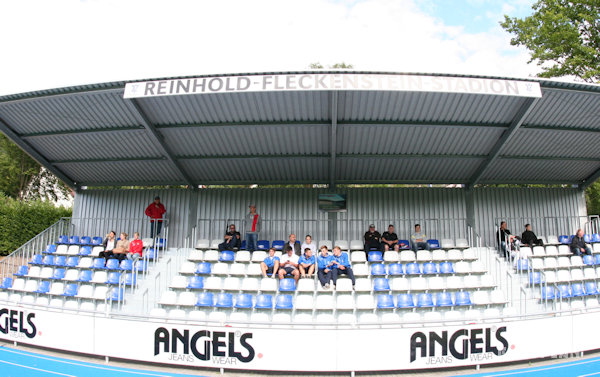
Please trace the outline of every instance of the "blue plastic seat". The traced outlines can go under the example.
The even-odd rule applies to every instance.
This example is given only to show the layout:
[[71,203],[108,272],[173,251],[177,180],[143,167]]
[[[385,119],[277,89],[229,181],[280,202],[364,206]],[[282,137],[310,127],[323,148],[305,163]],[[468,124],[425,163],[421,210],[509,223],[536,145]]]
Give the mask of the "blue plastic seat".
[[163,238],[157,238],[154,246],[157,248],[164,248],[166,244],[165,239]]
[[389,291],[390,289],[389,280],[386,278],[375,278],[374,281],[374,291],[378,292],[383,291]]
[[65,235],[60,235],[57,242],[59,244],[69,244],[69,236]]
[[48,293],[50,289],[50,281],[44,280],[42,280],[39,284],[37,290],[34,291],[34,293],[38,293],[43,294]]
[[146,249],[145,252],[149,260],[153,260],[157,258],[158,256],[158,249],[153,247],[150,247]]
[[412,308],[415,306],[414,303],[414,299],[412,294],[408,293],[397,294],[397,300],[396,307],[401,308]]
[[242,240],[241,246],[241,250],[246,250],[246,240]]
[[9,277],[5,277],[2,281],[2,284],[0,285],[0,289],[8,289],[12,287],[13,282],[13,278]]
[[442,274],[452,274],[454,273],[453,264],[452,262],[441,262],[440,265],[439,272]]
[[132,271],[133,269],[133,261],[128,259],[125,259],[121,261],[119,267],[122,271]]
[[384,264],[382,263],[371,264],[371,275],[377,276],[386,275],[386,269]]
[[528,270],[529,266],[528,259],[518,259],[517,261],[517,265],[516,267],[517,271],[524,271]]
[[592,241],[592,237],[588,234],[584,234],[584,242],[589,243],[593,242]]
[[557,286],[558,290],[558,297],[567,298],[571,297],[571,295],[570,288],[568,284],[561,284]]
[[592,243],[600,243],[600,234],[596,233],[595,232],[592,236]]
[[105,259],[103,258],[95,258],[93,260],[91,268],[94,269],[105,269]]
[[295,280],[290,278],[284,278],[286,279],[281,279],[279,283],[279,291],[287,292],[290,291],[295,291],[296,287]]
[[547,286],[542,289],[542,299],[546,299],[551,300],[556,298],[557,294],[556,289],[552,286]]
[[77,281],[82,282],[87,282],[91,281],[92,277],[92,270],[84,269],[86,270],[81,270],[79,274],[78,279]]
[[34,256],[33,254],[32,260],[28,263],[31,264],[42,264],[43,258],[44,257],[40,254],[35,254]]
[[83,236],[82,238],[81,236],[80,243],[82,245],[90,245],[91,243],[91,237],[87,236]]
[[399,249],[402,250],[406,250],[410,249],[410,244],[408,240],[398,240]]
[[67,258],[65,266],[70,267],[76,267],[79,263],[79,257],[73,256]]
[[235,304],[235,308],[245,309],[252,308],[253,304],[253,298],[251,294],[238,294],[236,297]]
[[469,292],[464,291],[460,291],[455,293],[455,305],[460,306],[471,305],[470,295]]
[[114,258],[110,258],[112,259],[108,259],[106,263],[106,269],[113,270],[118,270],[120,269],[119,265],[120,266],[119,260]]
[[192,276],[187,286],[187,288],[192,289],[201,289],[203,288],[204,278],[201,276]]
[[390,264],[388,267],[389,271],[389,275],[395,276],[402,275],[404,273],[402,264],[398,263],[393,263],[395,264]]
[[215,307],[228,308],[234,307],[233,306],[233,297],[231,293],[219,293],[216,300]]
[[28,273],[28,267],[27,265],[23,265],[18,267],[17,273],[12,274],[15,276],[26,276]]
[[569,237],[566,235],[561,235],[558,237],[559,243],[564,244],[568,244],[569,242]]
[[591,255],[584,254],[583,257],[583,263],[586,265],[593,265],[595,264],[595,260],[593,256]]
[[213,293],[209,292],[201,292],[198,296],[196,306],[203,307],[212,307],[214,304],[214,300]]
[[45,255],[43,258],[41,265],[42,264],[46,266],[50,266],[54,265],[54,255]]
[[440,247],[440,245],[439,240],[435,239],[430,239],[426,242],[428,242],[430,249],[439,249]]
[[438,272],[436,263],[428,262],[423,264],[423,274],[437,274]]
[[56,280],[61,280],[64,278],[65,274],[66,273],[64,268],[59,268],[55,269],[51,278],[51,279]]
[[453,306],[454,305],[452,299],[452,294],[448,292],[438,292],[436,295],[436,306],[441,307]]
[[412,263],[408,263],[406,266],[406,274],[411,275],[416,275],[421,274],[421,272],[419,264],[414,262]]
[[118,285],[120,280],[121,272],[111,271],[113,272],[109,272],[106,283],[109,284]]
[[103,241],[101,237],[96,237],[98,236],[92,238],[91,246],[97,246],[102,245]]
[[65,296],[72,297],[76,295],[77,295],[78,287],[78,285],[74,283],[71,283],[66,285],[63,295]]
[[529,274],[529,284],[532,285],[537,285],[541,283],[541,273],[540,271],[536,271],[534,272]]
[[282,251],[285,244],[285,241],[281,240],[276,240],[272,241],[271,247],[275,248],[275,250],[280,251]]
[[45,253],[51,254],[56,252],[57,247],[56,244],[50,244],[46,246]]
[[124,280],[124,285],[129,286],[135,286],[137,282],[136,276],[134,273],[128,272],[129,273],[125,273]]
[[269,294],[260,294],[256,296],[256,299],[255,308],[260,309],[272,309],[273,307],[273,296]]
[[211,273],[211,263],[207,262],[200,262],[202,263],[198,263],[196,271],[196,273],[201,274],[210,275]]
[[67,260],[66,256],[57,256],[54,261],[54,266],[57,266],[62,267],[66,265],[66,260]]
[[123,288],[119,289],[118,287],[113,287],[110,292],[110,294],[109,299],[113,301],[119,301],[123,300],[124,292]]
[[595,259],[595,263],[596,265],[600,265],[600,254],[596,254],[594,255]]
[[585,291],[587,295],[598,295],[599,291],[598,291],[596,282],[591,281],[585,283]]
[[417,307],[434,307],[432,295],[429,293],[421,293],[417,295]]
[[257,250],[267,250],[269,247],[269,241],[267,240],[259,240],[257,243]]
[[291,295],[279,295],[276,297],[276,301],[275,308],[278,309],[289,309],[289,310],[293,309],[293,296]]
[[368,252],[368,261],[371,262],[382,262],[383,260],[383,256],[381,251],[372,251]]
[[235,254],[233,251],[229,250],[225,250],[220,253],[219,261],[224,262],[233,262],[235,258]]
[[80,243],[79,236],[71,236],[69,239],[69,244],[75,245],[79,245]]
[[571,296],[574,297],[584,296],[585,295],[584,288],[582,283],[573,283],[571,286]]
[[92,250],[91,246],[83,246],[80,248],[79,255],[82,256],[86,256],[91,255]]
[[377,298],[377,308],[382,309],[393,309],[394,305],[393,296],[388,294],[383,294],[385,295],[378,295]]

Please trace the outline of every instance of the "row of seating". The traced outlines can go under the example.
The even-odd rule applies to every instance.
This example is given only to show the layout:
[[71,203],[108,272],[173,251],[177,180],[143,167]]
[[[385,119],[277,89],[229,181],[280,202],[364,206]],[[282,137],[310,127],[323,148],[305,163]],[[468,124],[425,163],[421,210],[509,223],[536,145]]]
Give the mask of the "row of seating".
[[556,257],[531,258],[530,262],[531,268],[535,270],[551,270],[566,269],[586,267],[600,265],[600,254],[594,255],[596,256],[588,255],[567,257],[567,256],[555,258]]
[[[56,245],[52,244],[47,246],[46,250],[43,251],[44,257],[54,258],[56,255],[56,258],[75,256],[83,256],[98,257],[100,253],[104,251],[104,246],[96,246],[92,247],[90,246],[68,245]],[[147,246],[143,250],[144,255],[148,254],[149,259],[156,258],[159,248]]]
[[569,298],[587,296],[598,296],[600,293],[596,282],[585,282],[585,284],[580,283],[564,284],[551,285],[545,286],[542,290],[542,300],[549,300],[565,298]]
[[[75,297],[79,298],[98,299],[104,300],[111,287],[103,283],[101,286],[95,286],[90,284],[82,285],[78,283],[65,283],[57,281],[53,282],[49,281],[39,281],[30,279],[28,280],[19,278],[14,280],[11,286],[8,285],[12,282],[6,280],[12,278],[5,278],[2,283],[2,289],[3,296],[7,296],[9,292],[23,292],[35,294],[40,294],[54,296]],[[135,279],[131,276],[129,281],[133,284]],[[103,291],[102,295],[99,294]],[[118,284],[118,282],[112,284]]]
[[[55,308],[64,308],[79,309],[79,303],[84,300],[92,301],[92,305],[81,309],[88,310],[96,310],[94,302],[103,301],[115,302],[122,300],[124,292],[117,287],[100,286],[95,288],[88,286],[82,286],[81,289],[66,286],[62,291],[58,289],[54,292],[41,295],[37,292],[14,292],[0,291],[0,301],[6,301],[18,304],[33,304],[47,306]],[[103,303],[101,308],[97,310],[104,310],[106,308]]]
[[[570,249],[568,245],[549,245],[545,246],[534,246],[533,248],[527,247],[521,247],[519,252],[519,256],[523,258],[529,257],[530,258],[534,258],[550,256],[554,257],[563,256],[569,256],[573,254]],[[587,245],[591,247],[593,254],[600,254],[600,243],[596,244],[590,245]]]
[[530,273],[529,280],[531,285],[535,285],[541,282],[551,283],[564,282],[580,282],[588,280],[596,280],[600,279],[600,267],[597,271],[593,268],[587,268],[583,269],[566,270],[552,271],[534,271]]
[[[75,235],[71,236],[65,235],[61,235],[58,239],[55,246],[60,245],[67,245],[90,246],[99,246],[103,244],[103,238],[98,236],[92,237],[88,236],[84,236],[80,237]],[[142,238],[144,246],[151,246],[156,243],[156,247],[164,247],[167,241],[163,238],[156,238],[156,241],[152,238]]]
[[104,271],[81,270],[71,269],[67,270],[61,269],[57,269],[53,272],[47,272],[43,271],[38,275],[25,275],[25,277],[18,277],[14,279],[11,277],[5,277],[0,285],[0,289],[12,289],[21,290],[25,280],[30,284],[47,284],[53,281],[78,282],[82,283],[105,284],[118,284],[122,276],[128,285],[135,284],[136,276],[135,272],[130,272],[114,271],[110,272]]

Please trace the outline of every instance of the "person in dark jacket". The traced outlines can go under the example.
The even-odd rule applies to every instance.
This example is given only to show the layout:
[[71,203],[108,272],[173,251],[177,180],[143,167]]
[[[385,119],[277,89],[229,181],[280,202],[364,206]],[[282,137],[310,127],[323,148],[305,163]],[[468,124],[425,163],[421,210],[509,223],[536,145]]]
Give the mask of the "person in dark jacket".
[[520,243],[516,236],[512,235],[510,231],[507,228],[507,224],[505,220],[500,223],[500,228],[497,233],[497,240],[499,243],[500,248],[506,259],[510,259],[512,255],[510,251],[513,249],[518,252],[520,249]]
[[540,238],[539,240],[533,231],[530,224],[526,224],[525,226],[525,230],[522,234],[521,241],[525,246],[531,246],[529,247],[538,246],[543,246],[543,242]]
[[584,238],[584,232],[582,229],[578,229],[576,234],[573,238],[570,245],[571,252],[575,255],[581,256],[583,254],[592,255],[592,251],[589,246],[585,243]]

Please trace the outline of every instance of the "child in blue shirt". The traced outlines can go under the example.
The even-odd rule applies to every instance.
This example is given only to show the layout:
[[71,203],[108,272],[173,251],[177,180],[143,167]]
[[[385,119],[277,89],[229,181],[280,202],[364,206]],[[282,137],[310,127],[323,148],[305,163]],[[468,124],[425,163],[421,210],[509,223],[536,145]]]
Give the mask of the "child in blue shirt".
[[280,262],[279,258],[274,255],[276,251],[274,247],[269,249],[269,254],[263,261],[260,265],[263,277],[268,277],[270,274],[272,278],[274,278],[279,268],[279,262]]
[[305,248],[304,254],[299,257],[298,264],[302,279],[308,274],[310,278],[314,272],[315,268],[315,256],[313,256],[311,248]]
[[317,258],[317,262],[318,268],[317,275],[320,283],[324,289],[329,289],[330,285],[329,284],[332,275],[333,261],[334,257],[328,253],[328,249],[325,245],[320,248],[321,252]]

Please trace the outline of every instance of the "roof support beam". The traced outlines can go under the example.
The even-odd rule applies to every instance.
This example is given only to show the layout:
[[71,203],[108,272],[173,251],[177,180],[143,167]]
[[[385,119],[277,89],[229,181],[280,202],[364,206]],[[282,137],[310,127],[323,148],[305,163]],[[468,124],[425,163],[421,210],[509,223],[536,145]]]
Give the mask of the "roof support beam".
[[137,99],[131,99],[129,100],[133,107],[133,111],[137,113],[141,119],[144,127],[149,133],[151,137],[155,140],[162,150],[162,154],[163,153],[167,159],[180,174],[184,180],[191,188],[195,188],[194,182],[185,171],[178,161],[176,159],[164,140],[163,136],[158,132],[141,107]]
[[34,148],[29,144],[20,138],[6,122],[0,118],[0,130],[10,139],[41,165],[47,169],[58,178],[64,182],[68,186],[74,189],[79,189],[79,185],[71,179],[63,172],[51,163],[45,158]]
[[467,186],[468,188],[472,188],[476,184],[477,184],[484,175],[487,170],[498,157],[502,148],[520,128],[524,121],[524,120],[538,102],[540,98],[526,98],[513,118],[509,127],[503,133],[499,140],[495,144],[491,150],[486,161],[482,163],[473,176]]
[[592,184],[598,179],[600,178],[600,169],[599,169],[595,171],[595,172],[585,179],[579,184],[579,188],[582,190],[584,190]]
[[337,131],[338,105],[338,91],[332,91],[330,96],[331,104],[331,117],[330,140],[330,155],[331,153],[330,162],[330,177],[329,188],[333,190],[336,186],[336,163]]

